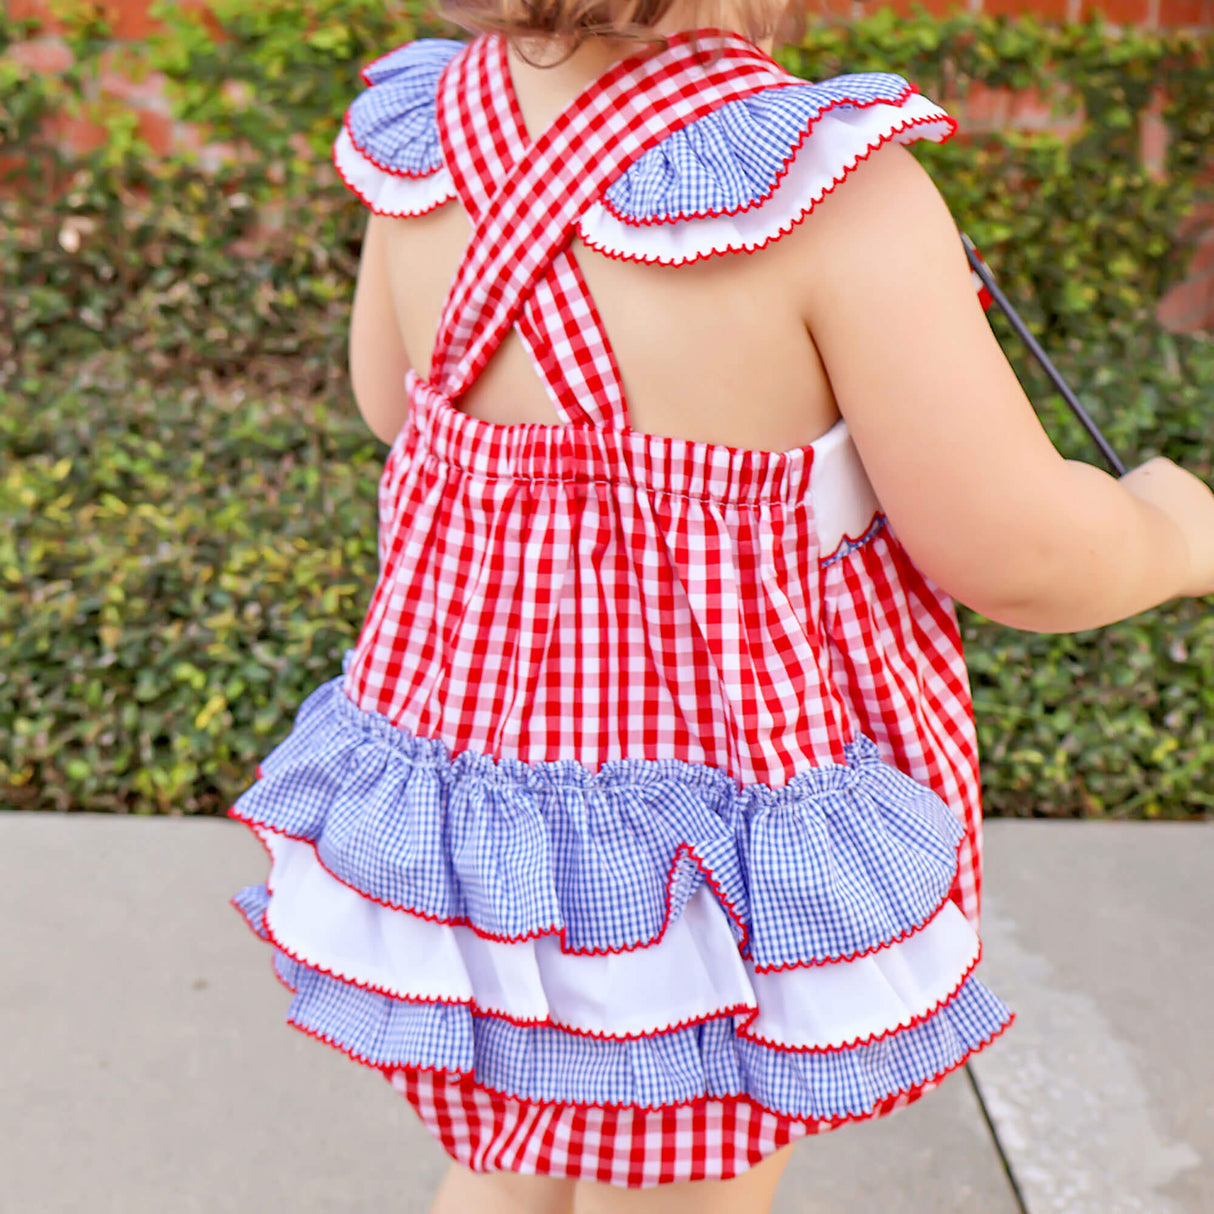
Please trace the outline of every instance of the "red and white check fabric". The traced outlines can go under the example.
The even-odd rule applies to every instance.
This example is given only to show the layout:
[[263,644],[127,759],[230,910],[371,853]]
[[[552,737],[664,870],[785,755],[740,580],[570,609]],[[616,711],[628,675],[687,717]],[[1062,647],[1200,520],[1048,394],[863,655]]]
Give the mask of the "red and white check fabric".
[[[438,86],[438,126],[445,159],[464,207],[476,226],[442,316],[432,358],[431,380],[456,400],[483,368],[535,289],[546,277],[550,287],[532,308],[533,318],[545,301],[558,309],[542,313],[563,371],[572,363],[577,381],[604,384],[614,408],[595,422],[622,428],[628,425],[622,389],[608,340],[566,245],[580,215],[629,164],[676,129],[726,103],[772,87],[803,85],[739,35],[721,36],[717,61],[705,67],[702,49],[686,35],[675,34],[662,55],[622,60],[574,100],[529,149],[516,96],[510,87],[504,39],[478,39],[448,64]],[[568,422],[586,417],[586,399],[562,392]],[[589,327],[593,343],[582,336]]]
[[[835,1128],[838,1123],[792,1123],[747,1100],[712,1100],[658,1109],[623,1109],[524,1103],[480,1088],[470,1081],[427,1071],[385,1071],[385,1078],[406,1098],[449,1155],[473,1171],[510,1171],[573,1178],[635,1188],[671,1183],[690,1178],[731,1179],[795,1140]],[[881,1102],[873,1116],[884,1116],[909,1105],[940,1084],[938,1080]]]
[[[537,281],[518,319],[518,331],[538,368],[557,414],[566,422],[592,424],[584,402],[605,402],[607,416],[626,426],[626,413],[619,372],[596,310],[576,261],[566,249],[554,257],[548,274]],[[496,183],[492,166],[518,163],[529,147],[525,124],[509,81],[505,40],[484,40],[474,45],[467,55],[457,56],[442,81],[438,103],[444,114],[439,128],[447,164],[451,164],[458,195],[471,220],[478,223],[491,209]],[[460,119],[471,86],[469,77],[474,74],[484,83],[478,94],[492,109],[489,123],[473,123],[467,140],[463,140]],[[545,332],[544,316],[553,331]]]
[[[409,373],[410,416],[390,454],[380,487],[381,575],[344,684],[350,701],[418,737],[439,739],[450,749],[533,762],[569,759],[596,771],[609,759],[675,759],[717,767],[741,782],[780,786],[808,767],[845,762],[844,747],[860,733],[875,741],[884,760],[940,795],[965,828],[952,898],[977,928],[981,869],[981,818],[976,745],[966,673],[953,603],[912,564],[881,514],[843,423],[810,446],[777,454],[633,432],[610,343],[566,244],[580,215],[634,159],[683,124],[750,92],[796,81],[744,39],[723,35],[720,59],[708,66],[682,34],[664,52],[620,63],[589,87],[529,146],[499,38],[479,38],[451,60],[439,84],[438,118],[443,154],[474,230],[440,321],[430,381]],[[735,1174],[783,1143],[832,1125],[779,1117],[740,1098],[651,1111],[532,1105],[478,1088],[468,1079],[399,1069],[389,1074],[451,1153],[466,1164],[639,1183]],[[496,426],[462,414],[453,404],[482,370],[512,325],[517,325],[565,425]],[[877,1106],[877,1116],[930,1090],[938,1078]]]

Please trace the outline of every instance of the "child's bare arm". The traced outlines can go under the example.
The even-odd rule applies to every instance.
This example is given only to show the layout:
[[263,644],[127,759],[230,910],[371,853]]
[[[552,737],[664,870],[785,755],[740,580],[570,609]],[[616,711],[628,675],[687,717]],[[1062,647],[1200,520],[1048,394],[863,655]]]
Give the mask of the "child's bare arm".
[[1062,458],[1048,438],[981,310],[955,222],[929,175],[904,147],[887,144],[860,165],[816,210],[803,227],[805,315],[863,463],[895,533],[919,567],[952,596],[990,618],[1028,631],[1065,632],[1105,625],[1182,594],[1204,593],[1201,581],[1214,573],[1192,567],[1198,555],[1191,540],[1204,528],[1214,534],[1214,495],[1192,476],[1186,518],[1143,499],[1094,466]]
[[351,322],[349,360],[353,390],[358,408],[371,430],[385,443],[393,443],[406,419],[409,406],[403,381],[411,365],[399,330],[386,261],[385,217],[372,215],[368,223],[362,251]]

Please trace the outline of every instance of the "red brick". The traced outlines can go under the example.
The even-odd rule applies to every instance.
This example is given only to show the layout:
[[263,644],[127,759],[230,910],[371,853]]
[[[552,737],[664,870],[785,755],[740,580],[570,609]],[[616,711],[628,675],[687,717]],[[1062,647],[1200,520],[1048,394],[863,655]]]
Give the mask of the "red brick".
[[971,131],[979,129],[997,129],[1006,125],[1010,109],[1010,91],[1005,89],[992,89],[981,83],[974,83],[969,89],[964,101],[958,103],[956,108],[963,110],[964,116],[961,124]]
[[178,122],[173,126],[173,145],[176,150],[183,152],[193,152],[198,158],[199,165],[204,172],[215,172],[225,165],[239,162],[242,153],[234,144],[215,142],[207,142],[201,129],[193,124]]
[[61,146],[77,154],[85,154],[103,146],[108,142],[109,134],[104,127],[84,117],[60,115],[50,121],[50,131]]
[[1087,21],[1097,14],[1103,16],[1106,22],[1120,26],[1143,27],[1153,25],[1151,0],[1081,0],[1078,6],[1076,20]]
[[64,40],[55,36],[44,36],[9,45],[6,53],[9,58],[32,71],[42,74],[60,74],[67,71],[75,62],[74,55]]
[[99,84],[102,92],[119,99],[134,107],[164,112],[169,108],[165,92],[167,80],[163,74],[146,71],[138,58],[132,55],[130,47],[112,46],[101,54]]
[[14,20],[27,19],[36,19],[47,31],[54,31],[62,28],[61,24],[54,19],[50,12],[50,7],[46,0],[9,0],[8,6],[8,15]]
[[139,39],[159,28],[159,24],[150,18],[148,0],[101,0],[101,7],[105,10],[115,37],[123,39]]
[[0,153],[0,198],[21,198],[29,184],[24,174],[25,164],[24,158]]
[[1139,158],[1145,172],[1157,181],[1166,180],[1165,166],[1169,137],[1169,129],[1161,114],[1167,99],[1165,90],[1159,87],[1154,90],[1150,106],[1139,114]]
[[1197,26],[1210,24],[1209,4],[1202,0],[1159,0],[1159,22],[1161,26],[1169,28],[1184,26]]
[[[1084,124],[1081,104],[1077,108],[1078,112],[1074,115],[1054,114],[1052,104],[1054,98],[1038,89],[1032,88],[1010,93],[1007,115],[1008,125],[1019,129],[1032,130],[1049,130],[1064,136],[1078,132]],[[1060,90],[1056,87],[1053,92],[1059,97]]]
[[1195,238],[1200,241],[1205,233],[1214,232],[1214,210],[1208,206],[1193,208],[1188,215],[1178,223],[1176,234],[1179,239],[1185,240]]
[[175,139],[175,122],[165,114],[145,110],[137,114],[138,134],[155,155],[164,156],[173,150]]
[[941,100],[958,120],[963,130],[971,134],[986,131],[1001,131],[1011,128],[1053,131],[1063,138],[1076,133],[1083,128],[1085,120],[1084,108],[1080,102],[1073,115],[1055,117],[1051,111],[1049,96],[1035,89],[1019,91],[1008,89],[992,89],[980,84],[973,84],[964,98]]
[[1066,20],[1068,13],[1067,0],[984,0],[982,13],[994,16],[1004,15],[1014,17],[1030,13],[1046,22],[1060,22]]
[[1206,273],[1188,279],[1172,288],[1159,303],[1156,310],[1156,321],[1172,332],[1194,332],[1214,329],[1214,274]]
[[1214,271],[1214,229],[1207,229],[1198,241],[1191,254],[1188,266],[1189,278],[1195,278]]
[[[881,0],[879,7],[892,9],[897,16],[910,17],[914,15],[914,10],[917,4],[934,17],[945,17],[969,11],[968,0]],[[875,3],[860,6],[861,15],[879,6]]]
[[[97,6],[103,13],[117,37],[126,38],[141,37],[155,27],[148,16],[149,0],[95,0]],[[52,5],[46,0],[10,0],[8,7],[11,16],[17,18],[36,18],[49,30],[62,29],[62,23],[57,21],[51,14]]]
[[[105,15],[116,38],[127,40],[139,39],[160,27],[149,15],[152,0],[93,0]],[[38,20],[47,31],[54,32],[62,29],[62,23],[52,17],[50,0],[8,0],[9,15],[14,18],[33,18]],[[218,25],[210,15],[205,0],[187,0],[179,6],[187,10],[208,12],[208,26],[214,34],[219,34]]]

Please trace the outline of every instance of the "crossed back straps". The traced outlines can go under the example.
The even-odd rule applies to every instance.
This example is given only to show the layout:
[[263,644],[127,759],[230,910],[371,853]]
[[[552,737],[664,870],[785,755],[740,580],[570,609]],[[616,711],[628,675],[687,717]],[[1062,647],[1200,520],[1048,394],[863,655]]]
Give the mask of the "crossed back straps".
[[[746,39],[724,30],[697,30],[672,34],[665,52],[622,60],[585,88],[532,144],[529,140],[508,68],[505,38],[482,34],[449,61],[439,80],[436,118],[444,158],[473,230],[441,315],[431,366],[431,383],[453,402],[474,382],[512,326],[516,325],[563,423],[628,429],[628,415],[618,366],[592,297],[568,246],[578,218],[631,163],[674,131],[726,103],[771,87],[802,84]],[[719,54],[709,65],[704,47]]]

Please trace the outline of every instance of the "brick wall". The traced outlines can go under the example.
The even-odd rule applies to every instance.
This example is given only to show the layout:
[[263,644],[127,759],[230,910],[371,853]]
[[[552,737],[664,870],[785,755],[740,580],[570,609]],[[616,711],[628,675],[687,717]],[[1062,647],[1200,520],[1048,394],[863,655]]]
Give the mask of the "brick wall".
[[[137,80],[121,68],[121,42],[141,38],[155,26],[148,14],[151,0],[97,0],[110,19],[118,42],[110,65],[98,83],[103,94],[135,112],[142,138],[156,151],[187,147],[200,151],[204,160],[220,158],[224,149],[203,146],[196,130],[173,120],[163,92],[163,81],[153,73]],[[919,0],[928,11],[942,16],[959,11],[1013,16],[1029,12],[1044,20],[1082,21],[1098,9],[1109,23],[1144,28],[1181,28],[1214,29],[1214,0],[1060,0]],[[1082,115],[1065,122],[1051,116],[1048,100],[1037,91],[991,90],[975,84],[964,100],[938,96],[968,134],[1007,129],[1051,129],[1066,137],[1082,125]],[[1214,211],[1214,207],[1190,217],[1189,226],[1205,231],[1186,281],[1174,288],[1159,304],[1158,320],[1174,331],[1214,331]],[[8,0],[9,12],[16,17],[36,17],[45,22],[45,35],[12,48],[11,53],[40,71],[59,72],[70,64],[70,51],[56,35],[46,0]],[[1160,95],[1140,126],[1140,153],[1145,170],[1161,177],[1168,136],[1167,126],[1160,117],[1163,99]],[[68,146],[85,150],[103,141],[104,132],[82,120],[64,121],[58,134]],[[868,0],[852,5],[855,18],[880,3],[910,16],[913,0]],[[195,7],[205,7],[205,0],[185,0]]]

